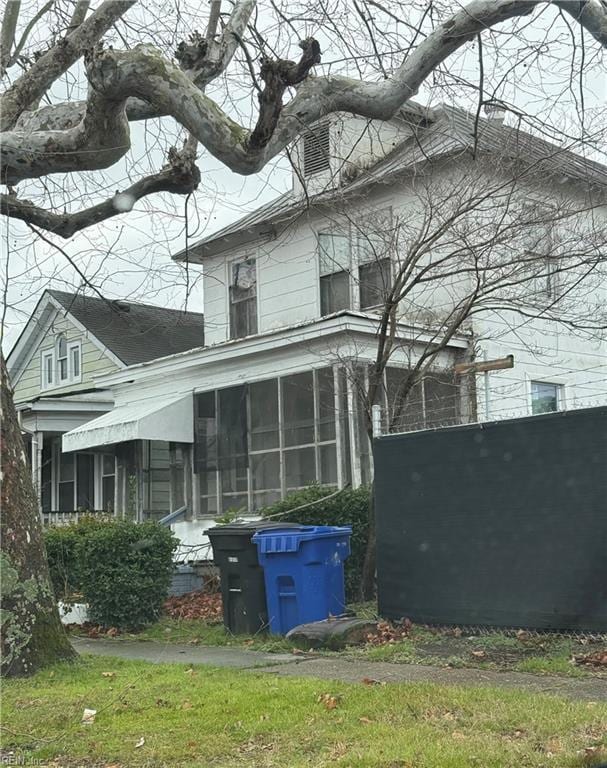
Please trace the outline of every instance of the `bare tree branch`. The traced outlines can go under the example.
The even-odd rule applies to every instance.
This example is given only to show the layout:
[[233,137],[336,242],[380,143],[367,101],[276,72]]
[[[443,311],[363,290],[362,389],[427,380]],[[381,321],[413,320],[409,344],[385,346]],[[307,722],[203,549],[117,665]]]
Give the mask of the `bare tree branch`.
[[68,28],[69,30],[73,30],[82,24],[90,7],[90,0],[77,0]]
[[11,61],[11,51],[15,41],[16,29],[20,13],[21,4],[20,0],[9,0],[6,5],[2,20],[2,24],[0,30],[0,75],[4,75]]
[[200,182],[200,173],[195,164],[195,155],[187,145],[181,152],[174,150],[170,153],[168,163],[160,172],[148,176],[116,194],[111,198],[99,204],[71,214],[66,213],[60,214],[41,208],[26,200],[19,200],[15,194],[0,194],[0,211],[4,214],[24,221],[67,239],[83,229],[129,211],[133,208],[137,201],[149,195],[162,192],[185,195],[195,190]]
[[95,45],[115,22],[134,4],[137,0],[105,0],[99,8],[75,30],[59,41],[36,61],[0,98],[0,129],[4,131],[14,125],[21,112],[40,99],[56,79],[81,57],[85,50]]

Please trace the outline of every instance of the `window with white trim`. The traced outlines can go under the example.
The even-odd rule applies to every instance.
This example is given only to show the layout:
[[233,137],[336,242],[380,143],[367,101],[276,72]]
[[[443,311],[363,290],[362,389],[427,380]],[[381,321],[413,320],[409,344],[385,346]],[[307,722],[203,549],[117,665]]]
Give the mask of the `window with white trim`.
[[532,414],[536,415],[553,412],[559,410],[562,402],[562,386],[558,384],[546,382],[531,381],[531,406]]
[[257,284],[256,261],[253,257],[242,261],[234,262],[229,265],[230,273],[229,301],[230,305],[230,338],[235,339],[256,334],[258,329],[257,306]]
[[60,334],[56,339],[53,348],[41,351],[41,389],[48,389],[68,384],[80,383],[82,375],[82,358],[81,341],[68,342],[64,334]]
[[81,380],[81,346],[80,342],[75,342],[68,345],[68,364],[70,380],[73,382]]
[[346,235],[330,233],[319,233],[318,238],[320,273],[320,294],[321,316],[351,308],[350,279],[350,263],[351,259],[350,238]]
[[359,308],[363,310],[378,307],[384,305],[392,282],[392,276],[390,252],[392,245],[392,214],[391,209],[386,209],[365,217],[361,224],[357,226],[356,248],[358,272],[357,276],[358,280]]
[[54,386],[54,361],[55,359],[53,350],[46,350],[41,353],[41,381],[42,389],[46,389]]
[[57,384],[66,383],[69,379],[69,363],[67,341],[65,335],[61,334],[57,337],[56,344],[56,356]]

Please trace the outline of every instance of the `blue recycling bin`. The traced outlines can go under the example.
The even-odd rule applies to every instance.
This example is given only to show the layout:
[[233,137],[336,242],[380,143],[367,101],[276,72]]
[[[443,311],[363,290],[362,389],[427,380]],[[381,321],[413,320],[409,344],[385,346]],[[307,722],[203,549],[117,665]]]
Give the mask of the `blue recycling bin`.
[[344,562],[350,553],[351,527],[319,526],[308,526],[302,525],[295,528],[260,530],[253,535],[252,540],[257,546],[259,563],[263,567],[270,629],[272,634],[284,634],[299,624],[316,621],[343,614],[345,609]]

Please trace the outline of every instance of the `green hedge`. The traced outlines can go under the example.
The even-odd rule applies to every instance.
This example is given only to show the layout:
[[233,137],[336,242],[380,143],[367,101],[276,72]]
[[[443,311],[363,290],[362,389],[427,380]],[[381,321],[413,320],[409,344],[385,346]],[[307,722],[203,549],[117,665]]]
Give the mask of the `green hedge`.
[[77,549],[79,541],[90,533],[93,528],[103,524],[99,519],[91,517],[81,517],[77,523],[45,529],[44,537],[50,572],[51,579],[56,598],[64,602],[71,602],[74,596],[82,593],[82,580]]
[[[335,489],[314,485],[300,491],[294,492],[281,501],[260,511],[263,517],[273,516],[273,520],[281,520],[309,525],[352,525],[351,554],[345,564],[346,599],[352,600],[358,598],[363,565],[367,543],[370,494],[370,487],[364,486],[357,489],[345,489],[331,498],[322,501],[327,496],[334,493]],[[317,503],[303,509],[290,512],[290,510],[313,501]]]
[[169,528],[154,522],[140,524],[121,520],[98,522],[85,520],[77,524],[48,530],[45,535],[52,581],[58,598],[75,593],[81,594],[84,602],[88,603],[91,622],[122,628],[137,628],[157,620],[167,594],[173,571],[173,553],[177,543]]

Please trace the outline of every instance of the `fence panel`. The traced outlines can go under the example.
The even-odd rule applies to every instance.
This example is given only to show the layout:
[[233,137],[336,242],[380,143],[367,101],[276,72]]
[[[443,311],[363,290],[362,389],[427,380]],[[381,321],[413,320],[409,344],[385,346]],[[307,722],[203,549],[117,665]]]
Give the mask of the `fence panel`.
[[407,617],[416,622],[607,632],[607,407],[601,407],[521,419],[386,436],[374,442],[379,614],[392,619]]

